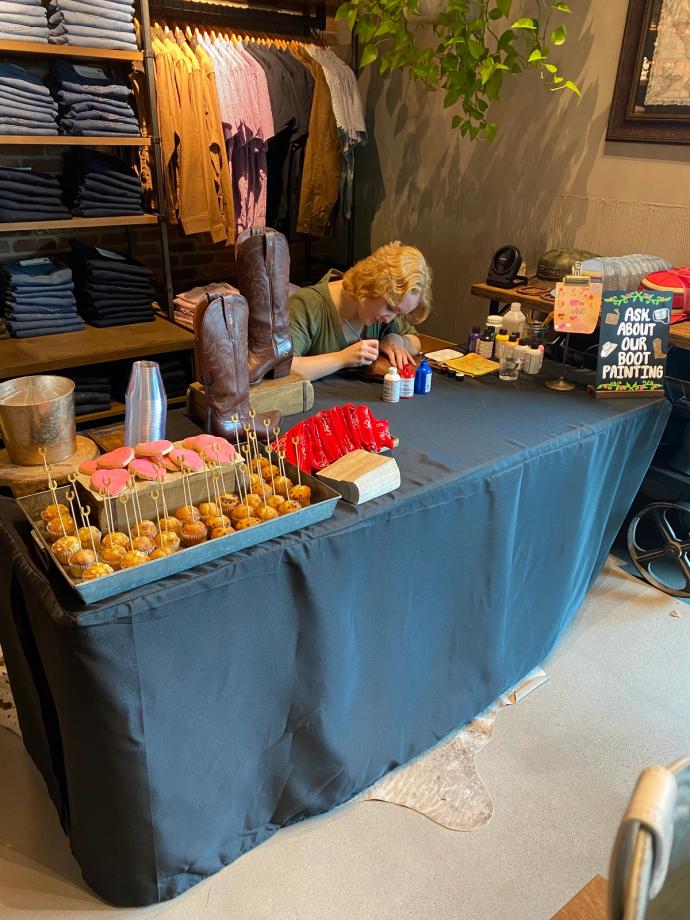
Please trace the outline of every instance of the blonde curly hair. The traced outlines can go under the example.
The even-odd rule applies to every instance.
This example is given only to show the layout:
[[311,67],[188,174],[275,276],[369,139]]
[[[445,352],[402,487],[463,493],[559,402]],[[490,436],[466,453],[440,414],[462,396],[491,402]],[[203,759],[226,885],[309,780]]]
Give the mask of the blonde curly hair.
[[368,257],[358,262],[346,272],[343,278],[343,291],[360,302],[367,299],[384,298],[390,305],[397,306],[407,293],[412,291],[420,293],[419,305],[405,319],[413,324],[422,322],[429,316],[432,306],[432,273],[422,253],[416,248],[395,241],[379,247]]

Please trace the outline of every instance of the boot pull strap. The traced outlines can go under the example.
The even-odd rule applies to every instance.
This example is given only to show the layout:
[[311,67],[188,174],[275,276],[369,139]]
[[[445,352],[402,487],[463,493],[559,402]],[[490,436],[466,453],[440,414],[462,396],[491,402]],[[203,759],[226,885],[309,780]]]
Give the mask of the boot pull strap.
[[265,236],[266,258],[266,266],[270,277],[273,276],[275,257],[275,230],[266,227]]

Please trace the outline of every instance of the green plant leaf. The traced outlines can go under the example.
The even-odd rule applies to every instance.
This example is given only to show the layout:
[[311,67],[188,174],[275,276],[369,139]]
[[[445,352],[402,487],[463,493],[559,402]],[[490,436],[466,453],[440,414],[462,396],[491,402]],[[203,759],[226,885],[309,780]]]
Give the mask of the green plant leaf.
[[450,89],[445,95],[443,104],[444,108],[448,108],[455,104],[459,100],[461,93],[460,89]]
[[512,43],[516,37],[515,32],[509,29],[504,32],[499,38],[497,45],[497,50],[505,52],[512,47]]
[[510,15],[512,0],[497,0],[497,8],[501,13],[502,16],[506,17]]
[[375,46],[371,44],[367,44],[363,49],[360,61],[360,67],[363,68],[367,66],[377,59],[378,55],[378,52]]
[[490,11],[489,16],[491,20],[495,21],[504,17],[504,15],[499,8],[495,8]]
[[495,66],[494,62],[492,58],[488,58],[482,62],[480,69],[481,83],[483,87],[486,84],[494,72]]
[[528,63],[534,63],[539,62],[543,60],[545,56],[540,49],[534,49],[530,55],[528,59]]
[[346,19],[348,17],[349,9],[349,3],[346,2],[339,5],[335,15],[335,19],[338,20]]
[[497,130],[497,123],[487,123],[485,130],[485,136],[490,142],[494,140]]
[[567,33],[565,27],[561,25],[554,30],[551,35],[550,40],[554,45],[559,46],[565,43],[567,37]]
[[357,8],[348,5],[347,18],[348,27],[351,31],[354,29],[357,19]]
[[557,73],[557,67],[554,65],[550,63],[544,63],[543,66],[549,73],[553,74]]
[[451,124],[453,129],[455,129],[459,128],[462,122],[462,118],[458,115],[454,115]]
[[537,28],[537,24],[534,19],[525,17],[519,19],[511,25],[511,29],[524,29],[531,30],[535,31]]
[[385,21],[378,27],[374,33],[374,38],[393,33],[397,32],[397,26],[394,22],[390,21]]
[[480,42],[472,38],[469,38],[467,43],[470,54],[474,60],[479,60],[483,55],[485,51],[484,45]]
[[565,88],[575,93],[576,95],[581,96],[581,91],[578,85],[572,81],[568,80],[564,83],[564,88]]
[[572,9],[567,2],[553,2],[552,5],[553,9],[566,13],[571,13]]

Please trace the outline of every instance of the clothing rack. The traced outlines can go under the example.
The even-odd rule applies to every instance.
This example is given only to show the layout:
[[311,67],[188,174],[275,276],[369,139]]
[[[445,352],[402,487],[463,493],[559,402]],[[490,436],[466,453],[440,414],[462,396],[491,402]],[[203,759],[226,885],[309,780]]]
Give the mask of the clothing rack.
[[270,32],[288,36],[297,36],[308,37],[316,31],[322,31],[326,25],[326,3],[315,3],[293,12],[283,9],[279,0],[272,4],[268,3],[257,6],[253,3],[251,8],[218,2],[206,2],[194,0],[151,0],[150,4],[151,10],[156,16],[174,19],[193,18],[195,24],[203,25],[224,24],[238,30],[258,33]]

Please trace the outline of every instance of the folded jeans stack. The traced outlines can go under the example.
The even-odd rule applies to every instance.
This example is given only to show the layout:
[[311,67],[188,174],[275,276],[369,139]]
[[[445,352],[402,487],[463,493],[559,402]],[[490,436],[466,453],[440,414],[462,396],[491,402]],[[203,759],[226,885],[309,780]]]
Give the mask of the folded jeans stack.
[[57,177],[27,168],[0,167],[0,222],[56,220],[65,220],[70,218],[70,213],[63,201],[63,193]]
[[154,320],[153,302],[154,290],[151,280],[152,273],[150,269],[123,254],[87,245],[77,240],[72,240],[72,263],[79,309],[82,316],[93,326],[106,327],[134,323],[149,322]]
[[75,383],[74,397],[75,403],[75,412],[77,416],[109,410],[112,406],[112,383],[109,374],[100,374],[89,371],[76,371],[69,370],[68,375]]
[[84,148],[78,148],[66,154],[63,185],[72,214],[85,217],[95,217],[137,215],[143,214],[142,202],[143,192],[141,181],[132,168],[121,159]]
[[194,315],[198,304],[205,301],[208,294],[237,294],[237,289],[228,283],[222,282],[216,282],[196,287],[177,295],[174,299],[174,319],[179,324],[193,330],[194,326]]
[[[9,135],[58,135],[57,119],[59,107],[44,83],[24,68],[12,63],[0,62],[0,134]],[[0,38],[2,27],[0,23]]]
[[46,257],[19,261],[11,261],[0,264],[0,297],[2,301],[5,321],[12,336],[22,338],[84,330],[84,322],[77,312],[72,272],[65,264],[54,258]]
[[139,123],[130,103],[133,91],[117,77],[108,75],[103,67],[77,64],[66,61],[58,61],[52,66],[50,80],[60,107],[59,133],[76,136],[140,136]]
[[133,21],[134,8],[131,0],[50,0],[49,9],[50,43],[124,50],[136,50],[138,46]]
[[48,24],[45,10],[41,4],[40,0],[4,0],[1,6],[2,17],[0,21],[0,39],[15,41],[29,41],[47,43],[49,37]]

